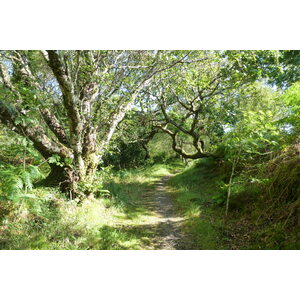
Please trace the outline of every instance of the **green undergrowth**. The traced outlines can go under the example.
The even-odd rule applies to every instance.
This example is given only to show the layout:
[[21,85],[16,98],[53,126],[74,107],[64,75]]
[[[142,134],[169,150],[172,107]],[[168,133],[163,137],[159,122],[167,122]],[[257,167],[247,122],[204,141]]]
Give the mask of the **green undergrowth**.
[[177,209],[185,216],[184,232],[190,237],[193,249],[226,249],[226,244],[222,239],[223,237],[221,232],[224,222],[220,210],[216,210],[212,208],[224,195],[224,191],[220,188],[220,184],[224,178],[220,171],[218,164],[210,159],[203,159],[194,163],[178,174],[170,179],[168,183],[168,190],[176,202]]
[[110,172],[104,176],[104,188],[110,191],[110,196],[105,198],[88,199],[80,203],[68,199],[55,188],[35,187],[30,192],[32,197],[22,198],[16,203],[9,201],[0,201],[0,249],[123,249],[153,249],[152,240],[155,236],[155,226],[150,222],[153,222],[153,215],[145,200],[152,195],[154,182],[162,176],[170,174],[182,167],[180,163],[174,163],[169,165],[155,165],[144,168],[115,172]]
[[300,191],[299,187],[300,181],[300,172],[299,149],[288,149],[290,150],[279,153],[277,157],[263,163],[253,163],[239,169],[234,175],[231,188],[231,195],[229,201],[229,213],[225,219],[225,204],[227,196],[230,168],[223,163],[209,159],[202,159],[194,163],[169,181],[169,190],[175,200],[179,211],[186,216],[184,229],[191,238],[195,249],[300,249],[299,223],[300,219]]
[[[237,245],[245,249],[300,249],[300,237],[299,233],[300,217],[300,171],[299,146],[292,146],[279,152],[271,159],[266,162],[252,165],[238,174],[235,179],[235,190],[232,196],[231,203],[231,221],[228,231],[232,238],[232,243]],[[244,237],[244,243],[239,241],[240,237]]]
[[123,170],[112,173],[107,177],[104,183],[104,187],[110,191],[113,197],[111,201],[115,206],[124,208],[126,210],[127,207],[137,206],[135,205],[139,204],[143,204],[138,202],[142,191],[147,190],[153,186],[153,182],[157,181],[163,176],[169,175],[175,173],[183,168],[183,164],[179,161],[175,161],[167,165],[165,164],[156,164],[152,166],[149,166],[135,169]]
[[[21,193],[17,201],[6,200],[4,193],[0,203],[0,249],[155,249],[154,241],[157,236],[157,217],[154,212],[153,203],[155,196],[155,183],[165,176],[175,174],[167,183],[167,190],[174,200],[179,215],[184,216],[183,230],[190,241],[191,249],[299,249],[299,224],[300,174],[299,149],[294,148],[281,153],[267,162],[248,165],[238,169],[233,177],[228,216],[225,219],[225,206],[229,181],[230,167],[223,162],[210,159],[202,159],[194,162],[185,168],[179,160],[166,164],[160,164],[127,170],[99,172],[99,182],[103,181],[102,188],[110,192],[93,199],[87,199],[81,203],[68,199],[55,188],[33,187],[28,186],[26,195]],[[20,185],[20,190],[25,188]]]

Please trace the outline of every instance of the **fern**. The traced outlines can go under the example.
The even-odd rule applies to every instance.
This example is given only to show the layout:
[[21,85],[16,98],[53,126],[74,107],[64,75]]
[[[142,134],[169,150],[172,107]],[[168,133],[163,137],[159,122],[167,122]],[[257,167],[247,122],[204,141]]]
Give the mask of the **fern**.
[[27,189],[31,190],[33,186],[32,182],[33,178],[32,179],[31,173],[25,170],[22,170],[19,175],[21,180],[22,180],[24,188]]
[[14,166],[7,164],[0,164],[0,179],[1,177],[0,186],[0,195],[1,199],[4,199],[16,202],[21,199],[28,198],[32,198],[32,195],[23,192],[32,189],[34,181],[43,177],[42,173],[41,173],[37,167],[33,166],[29,166],[25,168],[25,170],[23,166]]

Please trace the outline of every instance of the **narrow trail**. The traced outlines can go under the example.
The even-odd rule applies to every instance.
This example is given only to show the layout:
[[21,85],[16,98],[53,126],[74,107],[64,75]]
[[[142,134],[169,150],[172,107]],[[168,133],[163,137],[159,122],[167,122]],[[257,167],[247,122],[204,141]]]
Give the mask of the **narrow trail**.
[[174,201],[167,191],[166,188],[167,182],[173,175],[169,175],[160,178],[159,180],[151,184],[140,193],[138,201],[135,202],[135,210],[139,212],[138,218],[130,218],[122,219],[117,227],[125,232],[135,235],[140,244],[138,249],[149,250],[189,250],[193,249],[192,237],[184,233],[183,227],[185,220],[184,216],[176,209]]
[[164,176],[160,181],[155,184],[155,192],[151,196],[147,203],[152,205],[151,206],[156,217],[156,236],[154,240],[154,245],[155,249],[166,250],[185,249],[189,249],[189,243],[187,238],[184,234],[182,230],[182,226],[184,218],[177,213],[174,207],[174,203],[172,198],[167,194],[165,185],[171,176]]

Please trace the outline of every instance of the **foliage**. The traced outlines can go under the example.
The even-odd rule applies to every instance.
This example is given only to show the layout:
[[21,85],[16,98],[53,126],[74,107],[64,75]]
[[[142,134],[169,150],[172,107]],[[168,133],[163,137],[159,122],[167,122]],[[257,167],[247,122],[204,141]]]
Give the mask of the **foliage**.
[[300,56],[300,50],[239,50],[233,51],[229,50],[223,52],[223,55],[233,62],[234,69],[238,77],[246,75],[252,80],[256,80],[264,78],[271,84],[283,88],[287,88],[295,82],[299,81],[300,77],[300,70],[299,66]]
[[148,148],[149,148],[150,158],[150,163],[166,163],[172,161],[175,157],[179,157],[178,156],[172,149],[172,141],[170,137],[167,134],[159,132],[153,138],[149,143]]
[[0,176],[2,179],[0,185],[0,189],[1,193],[0,196],[2,200],[18,201],[25,198],[34,197],[33,195],[26,192],[33,188],[33,183],[37,180],[43,178],[43,175],[36,166],[28,166],[24,168],[23,166],[15,166],[4,164],[0,164]]
[[0,119],[2,123],[13,131],[31,141],[34,147],[49,163],[52,173],[49,178],[61,171],[61,188],[76,194],[80,182],[94,179],[97,166],[108,147],[119,124],[133,107],[134,102],[142,90],[159,74],[166,71],[183,62],[187,55],[188,51],[56,51],[52,50],[44,51],[13,51],[0,51],[0,90],[3,95],[0,100]]
[[[179,173],[170,180],[168,190],[174,196],[177,211],[185,217],[184,231],[193,238],[193,249],[280,249],[297,248],[296,228],[299,224],[299,157],[300,111],[299,50],[176,51],[52,51],[0,51],[0,225],[1,247],[7,249],[153,249],[157,228],[152,223],[157,221],[153,208],[154,183],[162,176]],[[47,179],[35,185],[47,173]],[[45,187],[52,179],[52,188]],[[57,192],[58,187],[66,193]]]
[[136,142],[128,143],[121,141],[115,140],[114,144],[107,153],[103,157],[103,162],[104,166],[111,165],[118,169],[127,168],[132,168],[141,166],[146,163],[146,154],[144,149],[140,143]]
[[[152,228],[146,226],[157,220],[142,197],[153,190],[153,183],[161,176],[169,174],[182,165],[175,163],[169,166],[158,165],[144,169],[136,169],[113,172],[106,170],[106,176],[100,179],[104,181],[104,188],[109,190],[111,194],[109,198],[100,197],[87,200],[79,204],[76,200],[66,201],[66,196],[54,188],[39,187],[32,190],[34,197],[27,199],[21,205],[15,202],[15,208],[10,208],[10,213],[4,217],[3,222],[0,226],[0,249],[154,249],[152,242],[156,235],[155,222]],[[3,213],[4,207],[0,203],[0,208]],[[20,207],[23,213],[20,214]]]
[[233,156],[238,152],[241,159],[246,160],[250,160],[266,154],[277,149],[280,141],[280,130],[278,122],[282,116],[282,106],[280,103],[280,99],[276,93],[271,91],[269,88],[257,85],[255,85],[248,88],[234,100],[238,107],[236,111],[237,116],[234,125],[226,124],[227,134],[224,135],[224,144],[227,149],[227,157]]
[[[240,226],[240,234],[247,236],[247,241],[245,241],[243,247],[253,249],[295,249],[299,248],[298,232],[299,195],[299,159],[296,155],[300,152],[296,145],[285,150],[278,152],[276,156],[262,163],[253,163],[246,169],[241,170],[236,176],[236,180],[232,195],[231,206],[231,225],[229,231],[234,231],[233,226]],[[238,242],[239,236],[235,239],[234,243]]]
[[[148,104],[148,110],[152,112],[155,126],[168,134],[172,139],[173,150],[185,158],[195,159],[210,156],[214,148],[210,146],[219,144],[224,134],[224,126],[234,126],[239,114],[239,99],[245,96],[245,91],[257,80],[263,78],[264,72],[260,72],[261,63],[257,62],[261,54],[259,51],[199,51],[190,53],[188,58],[197,62],[187,65],[178,66],[169,71],[168,74],[162,73],[159,80],[149,87],[144,103]],[[269,51],[274,57],[279,54],[275,51]],[[186,143],[192,150],[186,150]]]
[[286,111],[284,117],[281,121],[281,125],[285,131],[286,136],[289,143],[298,142],[299,140],[300,126],[299,116],[300,112],[300,82],[296,82],[298,83],[293,84],[290,88],[285,91],[281,98],[286,107]]
[[226,190],[221,183],[228,182],[228,171],[225,164],[211,160],[201,160],[185,169],[182,173],[175,176],[171,179],[169,189],[176,201],[179,209],[186,214],[185,231],[193,237],[195,249],[299,249],[298,219],[299,213],[299,157],[294,155],[299,153],[299,148],[295,147],[281,153],[275,158],[263,164],[258,164],[254,161],[235,175],[235,182],[232,189],[230,211],[228,218],[224,219],[224,204],[226,197]]
[[220,182],[226,181],[226,175],[220,167],[217,162],[212,159],[202,159],[186,167],[183,172],[173,177],[169,182],[169,186],[168,190],[173,196],[180,211],[185,214],[185,220],[184,229],[188,235],[193,237],[193,242],[192,249],[223,249],[227,247],[223,239],[222,230],[224,223],[222,215],[218,210],[219,200],[224,198],[224,192],[220,187]]

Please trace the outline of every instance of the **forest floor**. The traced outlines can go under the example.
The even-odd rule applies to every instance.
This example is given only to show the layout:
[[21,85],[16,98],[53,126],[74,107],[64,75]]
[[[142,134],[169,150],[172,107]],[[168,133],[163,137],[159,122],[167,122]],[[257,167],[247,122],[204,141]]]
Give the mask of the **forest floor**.
[[[266,210],[265,202],[252,200],[260,189],[246,186],[246,198],[242,188],[236,189],[231,198],[229,218],[225,222],[224,203],[226,192],[222,184],[229,181],[226,175],[213,160],[205,159],[187,166],[178,160],[167,163],[155,164],[138,168],[118,170],[100,170],[99,175],[99,196],[79,202],[75,199],[69,199],[55,187],[49,188],[39,185],[35,186],[16,201],[0,201],[0,249],[23,249],[108,250],[120,250],[223,249],[299,249],[299,230],[293,224],[297,221],[297,216],[291,217],[291,213],[285,213],[287,205],[283,203],[274,209],[274,217],[278,216],[276,223],[269,219],[270,212]],[[286,225],[291,229],[286,231]],[[262,215],[267,212],[266,217]]]
[[185,216],[183,211],[179,211],[176,203],[176,199],[168,190],[168,182],[174,174],[179,172],[178,169],[182,169],[182,164],[172,165],[157,165],[147,168],[122,171],[114,173],[109,173],[105,181],[104,188],[110,190],[111,196],[107,198],[102,197],[92,200],[86,200],[80,204],[67,199],[54,188],[37,187],[31,191],[33,196],[15,205],[12,211],[6,215],[3,224],[0,228],[0,249],[67,249],[122,250],[191,249],[190,241],[184,231]]
[[[103,183],[100,188],[110,191],[104,195],[79,202],[74,199],[69,199],[56,188],[48,188],[38,185],[28,192],[27,196],[14,203],[10,201],[0,201],[0,249],[43,249],[54,250],[58,249],[71,250],[145,250],[200,249],[299,249],[298,229],[292,226],[292,233],[288,235],[283,225],[288,222],[281,218],[278,223],[266,222],[261,218],[264,207],[254,207],[257,202],[237,208],[233,207],[241,202],[239,194],[231,199],[230,217],[225,223],[224,212],[224,189],[220,188],[220,183],[228,180],[215,162],[208,159],[185,167],[179,160],[166,164],[156,164],[139,168],[115,171],[99,172],[99,182]],[[262,222],[256,225],[260,217]]]
[[[4,216],[2,216],[3,221],[0,227],[0,249],[25,249],[106,250],[127,250],[220,249],[222,246],[212,219],[201,206],[202,198],[211,194],[215,186],[210,187],[205,180],[205,185],[199,185],[199,180],[192,181],[194,177],[189,170],[183,172],[184,165],[179,161],[168,164],[157,164],[143,168],[108,172],[103,179],[103,188],[110,191],[110,196],[87,200],[79,204],[74,200],[68,199],[55,188],[35,187],[31,192],[32,196],[13,206],[11,210]],[[194,183],[197,191],[190,191],[186,184]],[[207,171],[204,177],[208,176]]]
[[[117,249],[174,250],[213,249],[224,249],[219,233],[220,223],[203,203],[215,193],[216,188],[215,184],[207,184],[212,181],[207,172],[202,173],[203,184],[190,173],[193,169],[183,172],[184,165],[157,165],[153,167],[128,171],[123,174],[119,172],[116,177],[110,178],[110,184],[105,187],[113,193],[112,204],[122,210],[122,216],[114,218],[112,227],[107,227],[107,231],[117,230],[118,234],[117,238],[113,240],[108,239],[110,249]],[[190,190],[190,184],[192,184],[192,190]],[[126,238],[128,242],[124,244]]]

